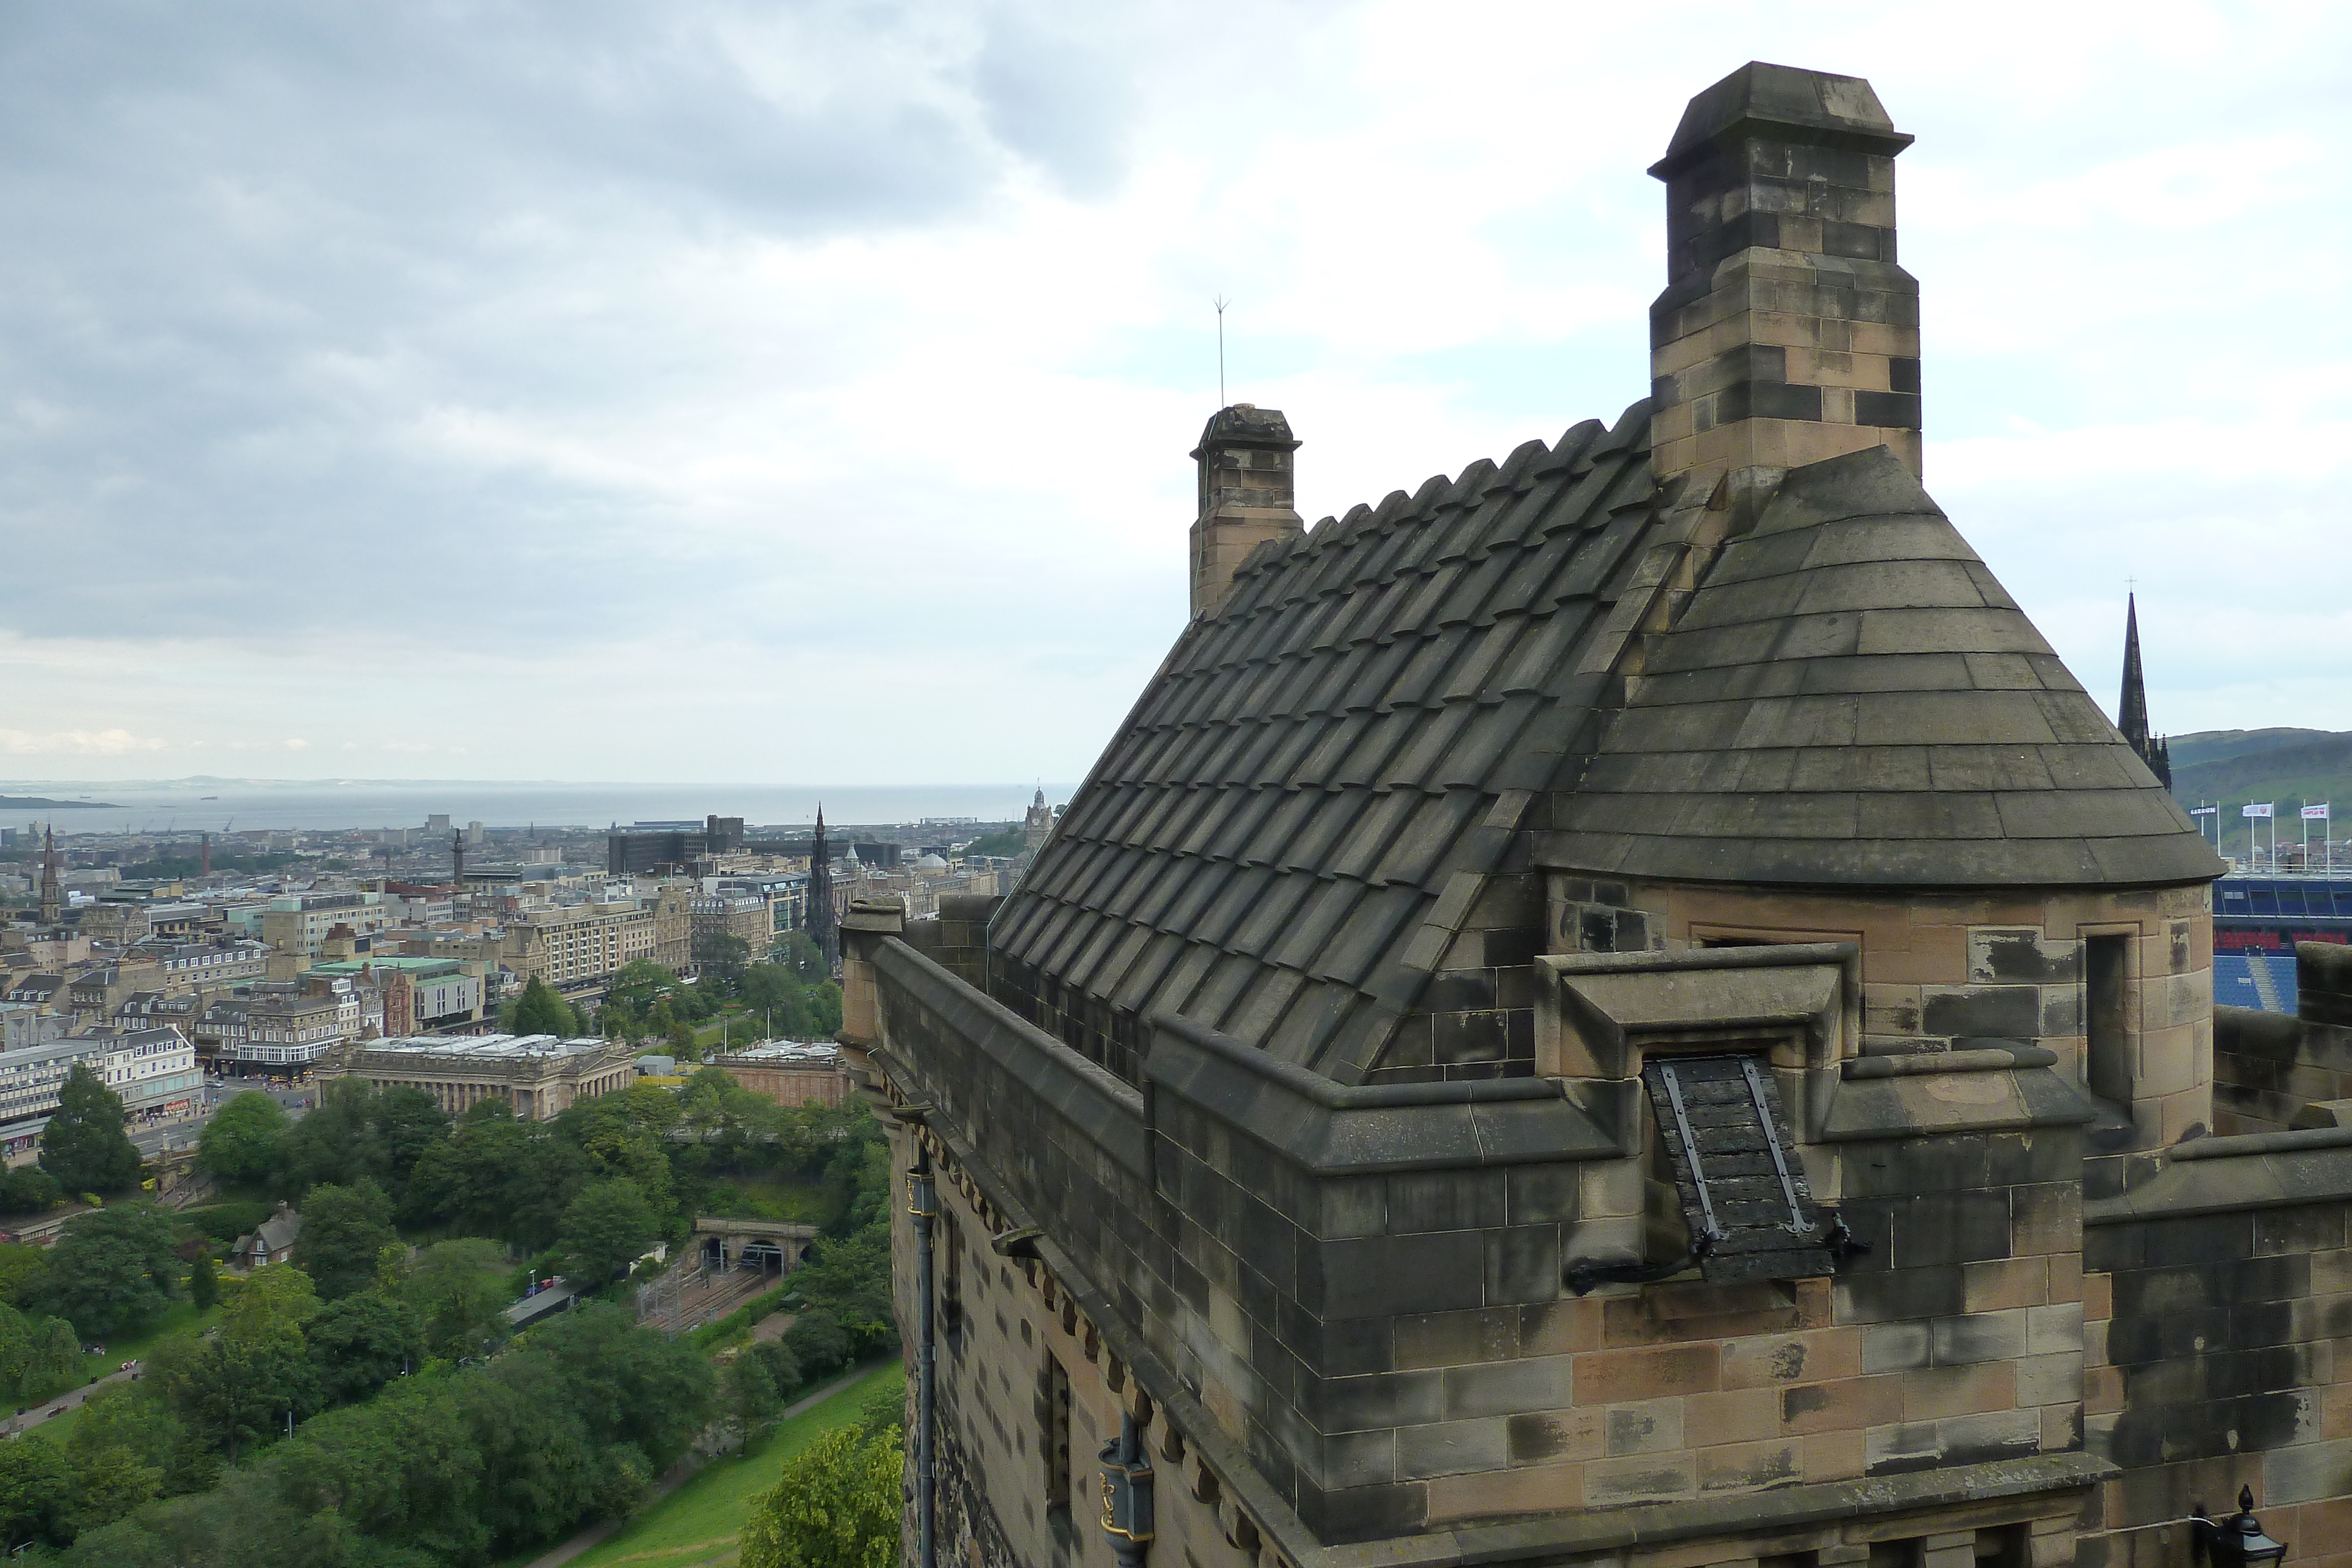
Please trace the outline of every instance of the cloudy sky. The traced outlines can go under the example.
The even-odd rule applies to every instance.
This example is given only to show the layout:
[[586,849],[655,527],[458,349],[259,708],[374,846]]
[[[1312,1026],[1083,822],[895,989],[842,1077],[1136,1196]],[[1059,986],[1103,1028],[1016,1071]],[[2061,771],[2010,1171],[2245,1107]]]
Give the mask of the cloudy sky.
[[242,775],[940,782],[1077,776],[1181,624],[1191,445],[1218,393],[1212,297],[1229,296],[1229,395],[1288,411],[1309,518],[1622,408],[1646,389],[1645,307],[1663,281],[1662,188],[1645,175],[1689,96],[1751,57],[1865,75],[1916,145],[1899,163],[1904,258],[1923,287],[1929,486],[2092,689],[2112,703],[2126,580],[2138,580],[2156,720],[2168,729],[2352,723],[2352,24],[2333,5],[1922,6],[1509,4],[1146,5],[309,4],[0,0],[0,775],[23,779]]

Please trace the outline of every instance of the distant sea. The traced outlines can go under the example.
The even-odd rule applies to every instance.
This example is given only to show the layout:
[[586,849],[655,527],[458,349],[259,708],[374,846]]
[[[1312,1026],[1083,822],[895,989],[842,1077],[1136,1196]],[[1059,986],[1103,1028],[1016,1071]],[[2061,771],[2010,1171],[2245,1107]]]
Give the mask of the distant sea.
[[[699,820],[707,815],[740,816],[752,825],[806,825],[822,803],[829,824],[910,824],[925,818],[970,818],[986,821],[1019,821],[1039,785],[834,786],[350,779],[302,780],[194,778],[170,780],[113,781],[0,780],[0,795],[106,802],[118,809],[55,810],[0,806],[0,827],[50,821],[59,833],[420,828],[431,814],[447,814],[459,827],[477,819],[490,827],[604,827],[644,821]],[[1044,786],[1049,802],[1066,802],[1076,785],[1050,782]]]

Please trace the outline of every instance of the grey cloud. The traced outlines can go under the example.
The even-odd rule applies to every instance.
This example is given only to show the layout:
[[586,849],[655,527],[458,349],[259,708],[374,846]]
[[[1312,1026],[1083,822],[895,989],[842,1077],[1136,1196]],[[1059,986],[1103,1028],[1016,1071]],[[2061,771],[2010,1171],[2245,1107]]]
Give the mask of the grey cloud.
[[636,319],[615,322],[592,296],[713,236],[797,240],[950,221],[984,201],[1023,161],[1097,191],[1116,175],[1116,93],[1061,93],[1026,17],[903,5],[768,7],[609,3],[323,7],[279,4],[98,4],[0,10],[0,521],[14,570],[43,591],[10,596],[9,624],[37,635],[110,626],[199,636],[236,626],[332,627],[360,608],[488,638],[548,635],[635,601],[726,606],[748,580],[740,564],[714,559],[651,499],[611,484],[420,459],[401,432],[425,410],[459,405],[593,424],[695,378]]

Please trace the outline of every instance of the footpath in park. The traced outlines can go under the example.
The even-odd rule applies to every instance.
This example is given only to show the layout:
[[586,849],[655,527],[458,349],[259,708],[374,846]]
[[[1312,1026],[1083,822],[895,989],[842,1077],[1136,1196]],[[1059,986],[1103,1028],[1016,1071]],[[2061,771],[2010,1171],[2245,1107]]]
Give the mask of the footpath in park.
[[[526,1568],[560,1568],[600,1544],[630,1523],[645,1521],[661,1502],[710,1462],[707,1457],[691,1453],[666,1472],[641,1510],[628,1520],[610,1520],[590,1527],[548,1552],[530,1562]],[[794,1402],[777,1416],[778,1426],[828,1400],[857,1387],[892,1364],[887,1358],[836,1381]]]
[[130,1368],[115,1372],[68,1392],[0,1423],[0,1437],[12,1437],[38,1427],[41,1423],[62,1411],[78,1407],[100,1387],[131,1379],[141,1368],[141,1364],[134,1362]]

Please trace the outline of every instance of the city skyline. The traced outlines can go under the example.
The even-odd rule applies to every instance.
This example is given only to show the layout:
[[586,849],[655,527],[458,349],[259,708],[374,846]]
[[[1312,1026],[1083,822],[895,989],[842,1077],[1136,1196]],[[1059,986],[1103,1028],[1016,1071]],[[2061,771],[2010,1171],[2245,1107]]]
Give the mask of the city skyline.
[[[193,13],[106,4],[0,20],[0,131],[20,152],[5,164],[0,498],[20,588],[0,629],[0,768],[29,777],[321,776],[608,779],[651,743],[719,778],[791,777],[843,752],[873,778],[1077,776],[1182,624],[1192,443],[1218,397],[1214,298],[1227,298],[1229,395],[1285,409],[1299,438],[1298,506],[1309,520],[1620,410],[1644,392],[1645,308],[1659,288],[1660,187],[1644,173],[1687,84],[1749,58],[1805,57],[1869,76],[1922,143],[1905,162],[1904,261],[1923,290],[1927,486],[2104,706],[2114,687],[2127,578],[2137,578],[2154,727],[2352,727],[2352,701],[2327,664],[2352,628],[2327,562],[2350,441],[2348,329],[2305,304],[2346,248],[2345,24],[2181,5],[2123,29],[2073,14],[1855,16],[1827,5],[1716,11],[1695,58],[1683,24],[1490,5],[1433,22],[1396,6],[1276,9],[1255,18],[1246,73],[1174,7],[1046,17],[1018,7],[772,14],[724,6],[366,16],[251,4]],[[1621,62],[1572,96],[1541,86],[1548,61],[1570,55]],[[2018,70],[2009,40],[2030,24],[2037,66]]]

